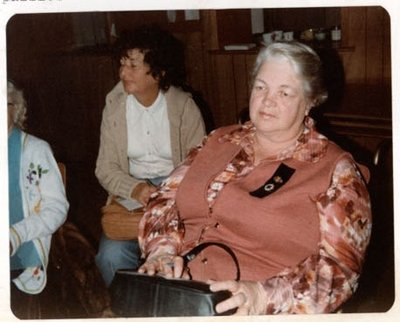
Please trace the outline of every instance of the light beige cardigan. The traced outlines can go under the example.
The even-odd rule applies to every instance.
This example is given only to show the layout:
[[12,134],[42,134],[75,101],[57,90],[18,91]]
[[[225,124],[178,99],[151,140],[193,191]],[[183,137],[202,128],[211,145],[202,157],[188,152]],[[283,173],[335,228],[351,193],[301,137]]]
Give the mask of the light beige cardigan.
[[[103,188],[111,195],[115,195],[130,199],[131,194],[136,185],[142,181],[135,178],[129,174],[129,164],[127,154],[127,134],[126,111],[125,107],[127,94],[125,93],[121,82],[120,81],[106,97],[106,105],[103,112],[100,135],[100,144],[98,156],[96,164],[95,174]],[[173,163],[175,167],[185,158],[190,149],[200,143],[206,133],[204,122],[199,109],[189,93],[183,91],[175,87],[171,87],[165,94],[170,124],[170,131],[172,155]]]

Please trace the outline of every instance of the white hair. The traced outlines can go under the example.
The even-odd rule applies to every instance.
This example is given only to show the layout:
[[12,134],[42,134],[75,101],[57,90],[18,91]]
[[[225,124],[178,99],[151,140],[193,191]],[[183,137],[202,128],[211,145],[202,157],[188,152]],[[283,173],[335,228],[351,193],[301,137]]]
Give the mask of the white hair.
[[23,91],[17,88],[11,81],[7,81],[7,93],[8,103],[11,103],[15,109],[13,115],[13,120],[12,120],[14,125],[21,129],[25,129],[25,123],[27,116],[27,106],[26,101],[23,94]]
[[256,77],[262,64],[269,59],[278,57],[285,58],[292,66],[297,75],[303,80],[303,90],[306,98],[315,106],[322,104],[327,99],[328,95],[324,82],[322,67],[322,63],[319,57],[313,49],[306,45],[295,41],[289,42],[274,42],[267,46],[261,49],[256,59],[253,70],[253,79]]

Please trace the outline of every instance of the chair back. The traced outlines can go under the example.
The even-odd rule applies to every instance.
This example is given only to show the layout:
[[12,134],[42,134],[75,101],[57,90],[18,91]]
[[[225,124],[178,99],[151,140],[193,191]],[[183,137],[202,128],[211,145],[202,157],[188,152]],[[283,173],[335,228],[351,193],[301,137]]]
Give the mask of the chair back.
[[61,162],[57,162],[62,179],[64,186],[65,188],[66,186],[66,168],[65,164]]

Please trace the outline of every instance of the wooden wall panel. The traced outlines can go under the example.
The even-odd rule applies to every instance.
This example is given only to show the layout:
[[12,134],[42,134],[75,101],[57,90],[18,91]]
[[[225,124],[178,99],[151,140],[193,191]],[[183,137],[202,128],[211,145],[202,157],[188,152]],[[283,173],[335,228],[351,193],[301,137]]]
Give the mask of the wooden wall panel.
[[212,85],[212,90],[208,98],[212,103],[212,109],[217,126],[229,125],[238,122],[239,114],[243,109],[248,108],[251,82],[251,72],[257,53],[256,51],[211,51],[209,55],[212,65],[209,73],[208,78]]
[[[57,51],[71,48],[74,44],[73,34],[73,30],[71,22],[71,15],[64,13],[53,13],[49,14],[16,14],[10,19],[7,25],[7,35],[8,41],[11,41],[12,45],[10,49],[13,54],[18,54],[20,48],[26,47],[31,49],[28,53],[31,55],[36,55],[40,53],[45,53],[49,51]],[[27,52],[19,53],[26,57]]]
[[390,27],[388,14],[382,7],[355,7],[353,8],[342,8],[343,45],[353,48],[352,50],[340,52],[342,59],[347,83],[346,96],[346,100],[343,105],[342,112],[350,114],[360,114],[386,118],[391,118],[391,105],[390,40]]
[[[391,22],[389,13],[384,9],[382,10],[384,11],[383,18],[383,71],[383,75],[385,84],[390,82],[392,73],[391,72],[391,37],[392,33],[391,26]],[[393,32],[397,32],[395,31],[393,30]]]
[[343,61],[344,70],[347,71],[345,75],[347,83],[364,83],[366,75],[366,35],[366,23],[367,16],[365,7],[360,8],[356,7],[354,8],[342,8],[342,16],[343,42],[344,45],[353,47],[354,51],[348,51],[341,53]]
[[122,11],[110,12],[106,13],[108,25],[107,29],[111,31],[111,25],[114,23],[117,34],[127,30],[132,30],[137,27],[144,24],[152,23],[156,23],[166,28],[168,24],[166,11],[134,11]]
[[255,52],[248,55],[246,55],[246,64],[248,68],[248,72],[247,75],[248,79],[247,81],[249,85],[249,90],[250,90],[252,79],[253,76],[252,76],[254,64],[257,56],[257,52]]
[[366,84],[368,85],[381,84],[383,80],[383,46],[385,27],[384,29],[383,18],[384,10],[380,7],[372,7],[366,9],[366,17],[367,21],[366,26],[366,55],[367,59],[366,70]]
[[[345,86],[342,100],[335,97],[335,104],[328,111],[346,115],[367,115],[382,118],[391,118],[391,110],[390,69],[390,44],[388,36],[388,16],[384,9],[379,7],[356,7],[354,8],[342,8],[342,30],[343,40],[332,48],[326,47],[325,52],[334,51],[338,53],[341,61],[337,61],[343,66]],[[242,56],[237,53],[221,51],[217,54],[233,55],[225,59],[234,59],[233,72],[235,76],[235,91],[230,94],[236,96],[237,110],[241,109],[246,100],[246,96],[243,92],[243,73],[239,71],[244,68],[243,61],[236,57]],[[329,80],[339,77],[337,68],[330,68]],[[249,73],[252,65],[248,64],[244,73]],[[242,54],[248,57],[252,57],[251,51]],[[217,74],[212,70],[209,77],[213,77]],[[236,87],[236,83],[242,85]],[[331,94],[341,94],[336,92]],[[343,85],[340,90],[343,91]]]
[[384,79],[384,44],[386,28],[384,26],[384,16],[385,12],[383,8],[379,7],[373,7],[371,8],[367,8],[366,41],[367,44],[366,49],[366,57],[367,61],[366,68],[366,78],[365,82],[367,90],[365,96],[366,106],[369,106],[369,112],[379,116],[390,116],[385,114],[385,109],[382,108],[382,104],[386,104],[391,103],[387,100]]
[[204,76],[205,66],[204,57],[202,43],[202,35],[200,31],[194,31],[189,33],[179,33],[174,34],[185,44],[185,63],[187,74],[187,78],[188,84],[192,87],[197,91],[204,93],[205,91],[205,74]]
[[237,102],[234,94],[235,90],[232,56],[216,54],[210,56],[211,68],[212,73],[209,74],[208,81],[210,85],[210,96],[208,97],[213,113],[216,127],[235,123],[236,121]]
[[[82,54],[58,54],[47,57],[46,61],[51,63],[52,68],[42,73],[41,86],[36,87],[35,92],[40,95],[47,112],[38,116],[42,122],[43,115],[50,114],[48,117],[53,125],[55,131],[47,131],[57,138],[63,152],[63,160],[71,162],[94,162],[98,149],[101,114],[105,104],[105,96],[111,89],[117,81],[117,71],[114,67],[109,54],[100,55]],[[51,96],[45,96],[50,87],[53,91]]]
[[231,10],[217,10],[217,30],[218,34],[219,48],[222,49],[224,45],[235,43],[245,43],[252,42],[251,24],[251,20],[250,9],[233,9]]
[[[383,78],[382,101],[382,106],[392,106],[392,84],[391,79],[392,75],[391,68],[392,64],[391,63],[391,36],[397,32],[391,29],[391,25],[390,16],[384,8],[383,23],[383,31],[384,29],[383,36]],[[390,118],[392,117],[391,110],[390,113],[385,114],[385,116]]]
[[200,12],[201,22],[201,30],[203,37],[204,51],[212,50],[217,50],[219,47],[218,29],[217,16],[217,12],[214,10],[203,10]]
[[234,70],[235,72],[235,84],[237,100],[237,115],[239,116],[240,112],[245,108],[249,108],[249,103],[252,79],[252,71],[253,67],[257,54],[254,50],[245,54],[234,55],[236,63]]
[[316,29],[323,28],[328,30],[336,25],[340,25],[340,8],[294,8],[264,9],[264,23],[265,31],[268,32],[276,30],[292,30],[296,32],[296,37],[301,31],[312,28]]
[[233,62],[233,69],[234,75],[235,91],[234,93],[236,101],[236,114],[243,109],[248,107],[249,99],[249,86],[248,79],[249,67],[247,64],[246,54],[232,54]]

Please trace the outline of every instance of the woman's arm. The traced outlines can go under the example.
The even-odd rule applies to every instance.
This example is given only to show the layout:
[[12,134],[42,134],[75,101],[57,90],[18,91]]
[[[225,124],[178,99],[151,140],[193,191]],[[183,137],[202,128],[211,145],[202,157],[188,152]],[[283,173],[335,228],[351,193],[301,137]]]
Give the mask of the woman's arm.
[[146,258],[146,262],[148,262],[157,257],[157,258],[165,256],[170,260],[182,252],[182,243],[184,232],[184,228],[179,216],[176,204],[176,194],[180,184],[195,158],[209,138],[207,136],[198,147],[191,150],[185,160],[171,174],[163,183],[159,189],[152,195],[149,203],[147,206],[146,211],[139,225],[139,234],[138,238],[142,253],[142,257]]
[[[106,105],[103,112],[100,129],[100,142],[99,151],[96,162],[96,168],[95,173],[97,178],[104,189],[110,194],[122,197],[128,199],[132,198],[132,192],[139,183],[145,184],[144,180],[138,180],[129,174],[128,158],[121,160],[121,148],[127,149],[126,132],[126,119],[124,115],[120,115],[121,111],[117,109],[125,110],[119,101],[117,88],[113,91],[117,91],[107,95],[106,101]],[[126,161],[126,165],[121,163]],[[125,142],[122,138],[125,137]]]
[[172,255],[177,255],[180,251],[184,230],[179,217],[175,202],[176,194],[180,184],[194,159],[197,154],[201,149],[199,146],[191,151],[183,163],[174,170],[171,174],[163,183],[159,189],[152,195],[149,203],[147,206],[146,211],[139,225],[139,242],[143,256],[144,257],[165,252]]
[[29,154],[27,162],[23,162],[21,177],[23,177],[24,187],[22,191],[22,197],[26,204],[25,210],[30,212],[22,221],[15,224],[10,227],[10,241],[14,255],[21,244],[38,238],[50,236],[63,224],[66,219],[69,206],[66,196],[64,187],[59,169],[48,144],[43,141],[29,150],[34,152]]
[[321,238],[318,251],[315,255],[311,256],[293,269],[289,269],[275,277],[263,282],[267,300],[267,314],[288,313],[325,313],[337,310],[355,292],[362,267],[366,250],[370,239],[372,220],[369,195],[363,179],[356,166],[351,160],[343,159],[336,166],[329,189],[324,193],[320,194],[315,201],[319,213]]
[[[122,139],[126,127],[111,119],[111,114],[116,113],[115,109],[118,108],[109,96],[106,98],[107,104],[103,112],[100,130],[100,143],[98,155],[96,162],[95,174],[103,188],[110,194],[116,195],[130,200],[134,188],[140,183],[144,183],[144,181],[136,179],[128,174],[128,160],[126,155],[126,165],[121,165],[120,153],[119,149],[123,148]],[[125,119],[117,121],[120,122],[126,121]]]

